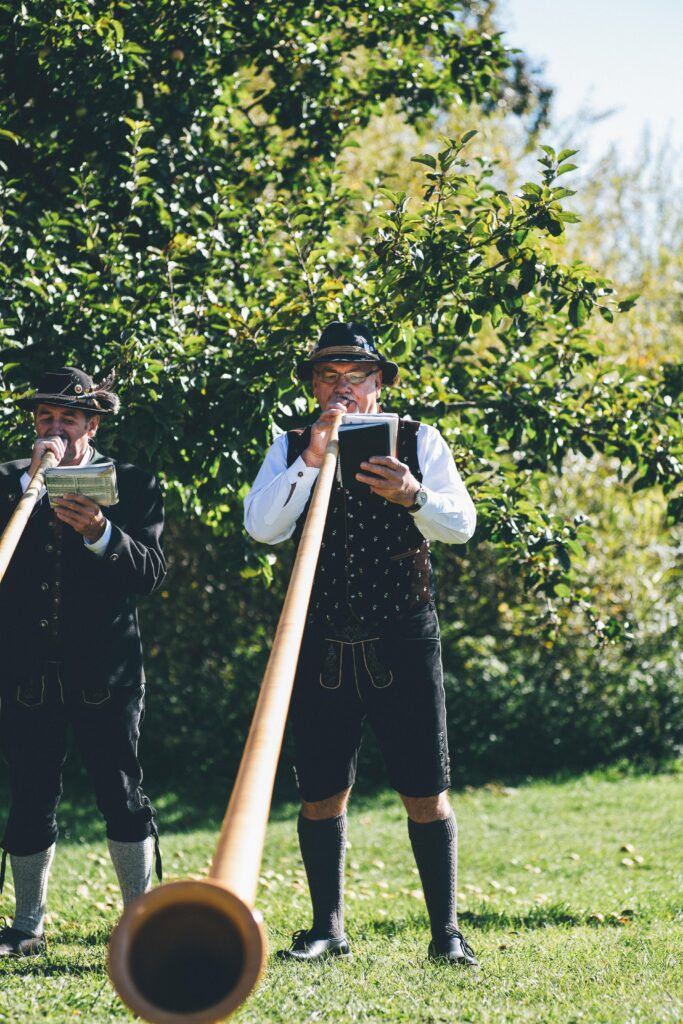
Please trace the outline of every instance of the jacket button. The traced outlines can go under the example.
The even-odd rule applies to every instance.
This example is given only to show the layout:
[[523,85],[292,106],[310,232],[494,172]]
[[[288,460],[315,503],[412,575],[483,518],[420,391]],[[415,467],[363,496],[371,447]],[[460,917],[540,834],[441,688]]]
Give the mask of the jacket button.
[[119,561],[118,560],[119,556],[115,553],[114,553],[109,556],[109,560],[113,562]]
[[11,493],[7,495],[7,499],[11,502],[15,500],[16,496],[14,493]]
[[45,619],[41,619],[39,624],[41,628],[47,628],[48,626],[48,621]]
[[40,587],[41,590],[45,592],[49,590],[49,585],[47,582],[43,582]]
[[47,544],[45,547],[45,551],[48,553],[53,553],[55,547],[51,544]]

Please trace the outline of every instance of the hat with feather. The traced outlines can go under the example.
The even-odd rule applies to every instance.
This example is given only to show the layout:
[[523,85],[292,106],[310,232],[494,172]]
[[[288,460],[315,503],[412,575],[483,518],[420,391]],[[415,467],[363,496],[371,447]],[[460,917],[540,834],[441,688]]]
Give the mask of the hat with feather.
[[99,384],[95,384],[92,378],[81,369],[73,367],[63,367],[52,372],[45,373],[38,382],[36,390],[32,395],[17,400],[17,404],[22,408],[32,410],[41,403],[66,407],[93,415],[98,415],[118,412],[120,405],[119,397],[110,390],[115,380],[115,372],[113,372]]

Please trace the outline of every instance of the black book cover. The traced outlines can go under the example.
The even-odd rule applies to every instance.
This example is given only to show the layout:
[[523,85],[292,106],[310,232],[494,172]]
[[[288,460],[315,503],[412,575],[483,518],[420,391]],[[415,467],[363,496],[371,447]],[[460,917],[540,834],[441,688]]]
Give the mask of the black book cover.
[[341,428],[339,432],[339,462],[341,482],[344,488],[365,494],[369,493],[369,485],[355,479],[357,472],[367,472],[360,469],[360,462],[369,460],[370,456],[391,455],[390,429],[387,421],[378,423],[367,423],[349,428]]

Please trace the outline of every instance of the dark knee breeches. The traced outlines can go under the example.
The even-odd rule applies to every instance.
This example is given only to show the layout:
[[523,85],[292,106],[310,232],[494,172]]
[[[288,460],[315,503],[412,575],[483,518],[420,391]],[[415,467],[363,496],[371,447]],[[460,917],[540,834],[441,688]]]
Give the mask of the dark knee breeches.
[[57,663],[49,663],[41,674],[13,688],[5,687],[0,713],[0,749],[9,766],[11,805],[2,845],[7,852],[17,855],[29,855],[46,849],[57,839],[56,811],[62,792],[62,769],[66,756],[68,727],[73,729],[77,745],[93,786],[98,807],[105,820],[107,837],[122,842],[137,842],[156,832],[153,810],[141,787],[142,771],[137,754],[139,728],[144,706],[144,690],[138,687],[115,690],[72,689],[66,686]]
[[308,628],[303,638],[294,687],[290,718],[295,744],[295,764],[300,794],[305,801],[320,801],[353,785],[364,721],[369,720],[387,766],[391,786],[404,796],[429,797],[449,789],[450,775],[439,626],[435,609],[430,605],[409,614],[381,631],[366,631],[360,639],[341,638],[332,627]]

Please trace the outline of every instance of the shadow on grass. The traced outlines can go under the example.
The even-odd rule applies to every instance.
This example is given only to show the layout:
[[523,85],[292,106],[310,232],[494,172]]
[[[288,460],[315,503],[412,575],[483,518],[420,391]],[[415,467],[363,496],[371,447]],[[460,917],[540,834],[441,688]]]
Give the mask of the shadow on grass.
[[[558,927],[586,927],[607,928],[622,927],[630,923],[630,918],[619,917],[615,915],[598,915],[574,909],[563,903],[557,903],[539,907],[534,907],[523,913],[511,913],[504,911],[482,909],[478,911],[461,911],[458,916],[465,930],[519,932]],[[380,919],[365,924],[363,929],[366,934],[380,936],[387,939],[399,937],[404,933],[426,926],[428,918],[424,915],[393,920],[389,919]]]
[[0,971],[0,976],[17,975],[28,977],[57,977],[61,976],[84,977],[99,975],[106,971],[106,965],[102,962],[95,962],[81,963],[71,958],[67,961],[61,958],[50,959],[49,953],[46,957],[31,959],[24,958],[19,960],[15,959],[3,965]]
[[459,914],[460,920],[478,930],[487,931],[507,930],[520,931],[557,927],[589,927],[604,928],[623,927],[631,922],[631,918],[614,914],[602,915],[572,909],[565,903],[555,903],[539,907],[534,907],[523,913],[513,913],[483,908],[478,911],[464,911]]

